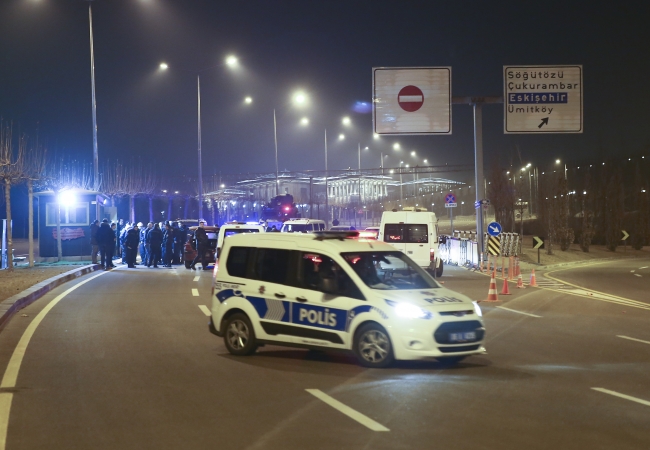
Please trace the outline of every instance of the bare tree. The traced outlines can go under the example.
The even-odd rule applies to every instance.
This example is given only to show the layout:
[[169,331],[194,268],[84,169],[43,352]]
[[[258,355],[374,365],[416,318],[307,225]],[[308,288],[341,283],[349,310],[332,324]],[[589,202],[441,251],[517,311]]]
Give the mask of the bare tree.
[[7,266],[9,271],[13,270],[12,246],[13,246],[12,235],[11,192],[11,187],[23,181],[24,165],[24,155],[25,149],[22,139],[20,142],[17,151],[14,151],[12,125],[0,121],[0,184],[4,188],[7,224],[6,230],[7,240]]
[[499,166],[495,164],[491,167],[488,188],[488,197],[492,206],[494,207],[496,221],[504,225],[504,229],[508,229],[514,231],[514,225],[512,218],[515,205],[515,197],[514,188],[508,177],[508,174],[502,170]]
[[[25,168],[23,176],[27,184],[28,192],[28,227],[29,255],[29,267],[34,267],[34,248],[33,209],[34,185],[42,181],[45,176],[46,158],[47,154],[46,149],[40,146],[37,139],[35,145],[26,151],[25,156]],[[26,136],[22,138],[27,140]]]
[[615,252],[621,238],[621,232],[623,224],[624,210],[624,193],[623,180],[621,168],[615,170],[607,185],[607,192],[605,196],[605,242],[608,249]]
[[588,172],[585,177],[584,182],[584,188],[582,194],[582,209],[581,213],[582,219],[582,223],[580,241],[580,246],[583,252],[589,252],[590,245],[595,234],[594,221],[595,214],[593,202],[594,196],[591,183],[591,174]]

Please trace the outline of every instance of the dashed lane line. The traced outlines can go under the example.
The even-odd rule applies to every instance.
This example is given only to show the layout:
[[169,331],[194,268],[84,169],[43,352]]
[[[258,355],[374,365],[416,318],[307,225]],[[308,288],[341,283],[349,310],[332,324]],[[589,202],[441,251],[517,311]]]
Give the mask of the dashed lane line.
[[199,292],[198,289],[194,288],[192,288],[192,295],[196,297],[199,296]]
[[193,280],[195,282],[199,281],[200,277],[201,276],[195,276]]
[[648,406],[650,406],[650,401],[648,401],[620,393],[606,389],[597,387],[592,387],[593,390],[621,398],[638,403]]
[[306,389],[306,391],[325,403],[354,420],[374,431],[390,431],[390,430],[377,422],[364,415],[331,397],[318,389]]
[[643,343],[648,344],[650,345],[650,341],[647,341],[630,337],[621,335],[617,335],[617,337],[634,341]]
[[198,305],[199,308],[205,315],[209,317],[211,316],[211,312],[209,308],[205,305]]
[[503,309],[512,312],[529,316],[537,318],[542,318],[542,316],[537,315],[529,313],[527,313],[519,311],[505,307],[501,306],[496,306],[496,308]]
[[635,273],[634,275],[638,277],[642,277],[642,275]]
[[[85,284],[110,272],[102,272],[78,283],[57,296],[46,305],[28,326],[24,332],[13,353],[5,371],[4,375],[0,384],[0,388],[15,388],[20,368],[28,346],[30,341],[38,326],[51,309],[70,293]],[[10,413],[13,395],[11,392],[2,392],[0,395],[0,450],[6,449],[6,440]]]

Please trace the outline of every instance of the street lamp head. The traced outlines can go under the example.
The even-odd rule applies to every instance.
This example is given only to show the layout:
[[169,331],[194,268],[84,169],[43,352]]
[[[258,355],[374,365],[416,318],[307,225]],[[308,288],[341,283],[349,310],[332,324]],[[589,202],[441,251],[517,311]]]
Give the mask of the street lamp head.
[[339,140],[343,140],[345,139],[345,135],[343,134],[339,134],[338,140],[339,138]]
[[425,159],[424,158],[423,163],[427,164],[429,162],[427,161],[429,160]]
[[252,97],[248,96],[244,99],[244,102],[247,104],[251,104],[253,100]]
[[293,94],[293,103],[299,106],[301,106],[305,105],[307,101],[307,97],[305,93],[300,91],[297,92]]
[[399,143],[395,143],[393,146],[394,151],[395,150],[399,150],[400,149],[400,145]]
[[415,157],[416,156],[416,152],[414,151],[412,151],[411,154],[411,156]]
[[367,146],[363,149],[365,150],[369,150],[369,147]]
[[342,120],[342,124],[346,126],[349,126],[351,123],[351,119],[348,117],[343,117]]
[[230,67],[234,67],[238,66],[238,58],[233,55],[229,55],[231,56],[227,56],[225,60],[226,64]]
[[309,119],[307,117],[303,117],[300,121],[300,123],[302,126],[306,126],[309,125]]
[[162,70],[167,70],[169,66],[168,65],[167,63],[163,62],[161,64],[160,62],[159,69]]
[[560,164],[561,160],[560,162],[560,159],[556,159],[555,163],[558,164]]

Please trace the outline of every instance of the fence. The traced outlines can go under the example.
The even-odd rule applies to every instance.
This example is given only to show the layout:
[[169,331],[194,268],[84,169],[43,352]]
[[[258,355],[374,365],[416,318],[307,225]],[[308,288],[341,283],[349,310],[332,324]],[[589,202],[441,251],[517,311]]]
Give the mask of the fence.
[[[478,246],[476,240],[476,232],[471,231],[467,232],[463,231],[454,232],[454,236],[445,236],[445,243],[439,245],[440,256],[446,264],[478,266],[479,262]],[[500,235],[501,241],[501,256],[507,257],[512,256],[517,256],[517,251],[519,247],[520,236],[516,233],[503,233]],[[484,248],[487,248],[487,243],[488,235],[486,234],[484,238]]]

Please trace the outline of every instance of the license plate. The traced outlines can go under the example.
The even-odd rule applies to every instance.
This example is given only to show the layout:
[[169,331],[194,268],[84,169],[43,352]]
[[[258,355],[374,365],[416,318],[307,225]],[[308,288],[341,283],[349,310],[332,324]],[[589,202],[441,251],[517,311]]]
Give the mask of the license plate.
[[449,338],[450,342],[465,342],[472,341],[476,340],[476,333],[474,332],[460,332],[456,333],[451,333],[449,334]]

